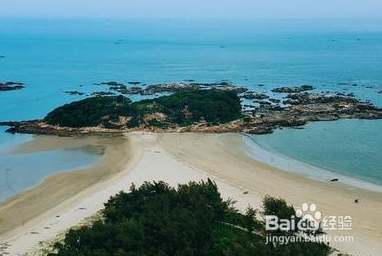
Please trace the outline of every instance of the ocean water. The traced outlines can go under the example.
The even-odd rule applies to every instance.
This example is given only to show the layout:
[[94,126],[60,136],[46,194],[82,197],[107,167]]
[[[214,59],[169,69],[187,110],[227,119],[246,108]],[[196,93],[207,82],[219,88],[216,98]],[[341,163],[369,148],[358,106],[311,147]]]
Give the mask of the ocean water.
[[[255,91],[267,92],[276,86],[311,84],[315,86],[317,91],[333,91],[354,92],[358,98],[371,101],[382,107],[382,94],[376,93],[382,90],[382,20],[226,20],[142,19],[123,20],[91,19],[48,19],[42,20],[18,19],[0,19],[0,54],[6,57],[0,59],[0,81],[17,81],[25,83],[26,88],[20,91],[0,92],[0,121],[42,118],[52,109],[65,103],[87,97],[67,95],[64,91],[78,90],[89,94],[95,91],[106,91],[106,87],[94,83],[113,81],[121,82],[138,81],[146,84],[191,79],[202,82],[213,82],[225,79]],[[382,122],[343,121],[326,124],[311,124],[304,130],[285,130],[254,139],[266,148],[314,164],[320,163],[325,168],[369,180],[380,179],[382,169],[381,144],[372,140],[380,141]],[[25,138],[6,134],[0,129],[0,148],[12,145]],[[315,142],[306,138],[320,136],[315,139],[324,139],[318,132],[326,126],[324,155]],[[372,162],[373,168],[360,168]],[[297,136],[294,144],[289,140],[293,136]],[[347,163],[349,157],[358,164]],[[357,86],[343,85],[339,83],[357,84]],[[132,100],[138,100],[139,96],[133,95]],[[339,140],[339,135],[348,139]],[[338,128],[343,132],[333,132]],[[59,155],[68,152],[55,152]]]
[[[382,145],[382,136],[376,132],[382,128],[382,120],[340,120],[333,122],[317,122],[308,124],[302,129],[297,129],[289,128],[278,130],[271,134],[252,136],[252,140],[258,145],[266,150],[266,154],[254,155],[255,157],[288,171],[299,172],[312,178],[316,179],[329,181],[336,178],[340,181],[355,186],[375,190],[382,192],[382,187],[376,189],[376,186],[382,186],[382,167],[381,163]],[[298,160],[300,164],[296,164],[294,160]],[[367,185],[365,182],[372,183]]]
[[29,140],[33,139],[33,135],[23,134],[18,134],[14,135],[5,133],[5,127],[0,127],[0,203],[9,197],[33,187],[40,183],[48,176],[58,172],[75,170],[85,168],[93,165],[99,162],[101,155],[102,149],[96,146],[82,147],[67,149],[62,149],[23,154],[13,154],[12,150],[19,145]]

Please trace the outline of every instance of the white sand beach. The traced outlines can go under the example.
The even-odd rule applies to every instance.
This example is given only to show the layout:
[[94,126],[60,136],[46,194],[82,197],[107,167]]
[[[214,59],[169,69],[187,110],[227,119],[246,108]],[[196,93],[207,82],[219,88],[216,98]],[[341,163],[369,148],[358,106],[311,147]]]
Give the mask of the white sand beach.
[[[350,215],[353,219],[353,230],[330,232],[331,236],[340,235],[354,236],[354,241],[350,243],[332,243],[334,247],[353,254],[379,256],[382,249],[382,198],[380,193],[350,187],[336,183],[329,183],[312,180],[292,173],[281,171],[252,159],[246,153],[248,149],[241,134],[160,134],[136,133],[126,134],[126,140],[117,144],[118,139],[111,139],[107,142],[101,142],[108,144],[104,158],[99,165],[89,169],[59,174],[48,178],[40,186],[11,199],[0,205],[0,221],[10,220],[17,209],[20,217],[25,220],[22,224],[16,222],[9,224],[9,230],[0,234],[0,243],[6,249],[1,249],[13,256],[19,253],[28,253],[28,255],[39,255],[37,252],[42,242],[51,240],[69,228],[78,224],[97,213],[110,196],[129,188],[132,183],[139,185],[146,181],[154,181],[163,180],[174,186],[178,184],[210,178],[216,182],[224,199],[232,198],[237,201],[236,206],[243,211],[249,204],[259,209],[263,195],[270,195],[284,198],[290,203],[298,207],[303,203],[315,203],[320,211],[325,215]],[[43,150],[34,143],[20,147],[24,151]],[[360,198],[360,204],[354,204],[354,198]],[[52,194],[52,187],[62,192]],[[28,209],[34,209],[34,214],[28,214]],[[69,147],[67,140],[63,145]]]

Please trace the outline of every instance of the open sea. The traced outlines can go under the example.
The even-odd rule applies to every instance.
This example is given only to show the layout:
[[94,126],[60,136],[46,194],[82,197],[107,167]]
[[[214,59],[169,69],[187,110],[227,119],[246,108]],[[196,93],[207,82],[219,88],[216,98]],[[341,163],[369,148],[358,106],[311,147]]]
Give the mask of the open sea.
[[[311,84],[319,91],[331,91],[354,92],[358,98],[369,100],[382,108],[382,70],[382,20],[226,20],[146,19],[121,20],[95,19],[46,19],[42,20],[20,19],[0,19],[0,54],[6,57],[0,59],[0,82],[12,81],[25,83],[26,88],[19,91],[0,92],[0,121],[35,119],[44,117],[50,110],[65,103],[87,97],[67,95],[63,91],[80,91],[86,94],[96,91],[106,91],[107,87],[93,83],[113,81],[121,82],[136,81],[144,83],[176,82],[191,79],[201,82],[228,80],[235,84],[247,87],[254,91],[266,92],[275,87],[293,85]],[[303,130],[283,129],[269,135],[256,136],[252,138],[257,144],[270,151],[332,172],[382,185],[382,121],[342,120],[337,122],[325,122],[308,124]],[[57,171],[71,170],[96,163],[98,158],[80,150],[61,150],[21,156],[8,155],[8,150],[18,144],[33,137],[29,135],[5,135],[3,126],[0,130],[0,200],[37,184],[48,175]],[[132,100],[139,100],[139,96],[133,95]]]

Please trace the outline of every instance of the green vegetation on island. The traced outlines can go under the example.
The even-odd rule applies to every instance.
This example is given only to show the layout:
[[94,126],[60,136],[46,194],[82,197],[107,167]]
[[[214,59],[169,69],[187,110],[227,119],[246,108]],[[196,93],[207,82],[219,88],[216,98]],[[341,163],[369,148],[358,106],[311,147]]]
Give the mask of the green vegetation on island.
[[93,97],[67,104],[52,111],[45,117],[44,121],[49,124],[70,127],[90,127],[101,126],[107,128],[118,128],[125,127],[132,128],[141,126],[167,128],[174,125],[183,126],[202,121],[214,124],[225,123],[240,118],[241,114],[241,109],[240,100],[236,93],[232,92],[213,89],[215,90],[205,90],[178,92],[168,96],[164,96],[154,99],[144,100],[133,102],[129,99],[122,96]]
[[[258,212],[250,207],[245,214],[240,214],[231,201],[224,201],[221,197],[216,184],[209,180],[201,183],[191,182],[185,185],[179,185],[176,190],[163,182],[146,183],[137,189],[133,184],[129,193],[121,192],[107,202],[102,213],[102,219],[90,225],[72,229],[66,234],[63,241],[55,244],[53,251],[48,256],[175,256],[308,256],[328,256],[331,250],[329,246],[323,243],[313,242],[291,242],[286,244],[266,243],[267,231],[264,230],[264,224],[262,220],[257,219]],[[270,213],[289,218],[294,209],[281,199],[266,197],[263,203],[264,213]],[[288,233],[272,234],[293,237],[301,235],[298,231]]]

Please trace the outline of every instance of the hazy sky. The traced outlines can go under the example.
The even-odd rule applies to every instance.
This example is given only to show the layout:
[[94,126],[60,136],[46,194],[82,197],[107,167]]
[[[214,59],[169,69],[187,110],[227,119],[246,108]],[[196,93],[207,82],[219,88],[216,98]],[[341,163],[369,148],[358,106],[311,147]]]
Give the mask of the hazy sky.
[[245,18],[382,18],[382,0],[0,0],[0,17],[100,17],[113,18],[146,17],[161,17],[172,18],[179,17],[194,18],[203,17],[226,18],[236,18],[240,17]]

